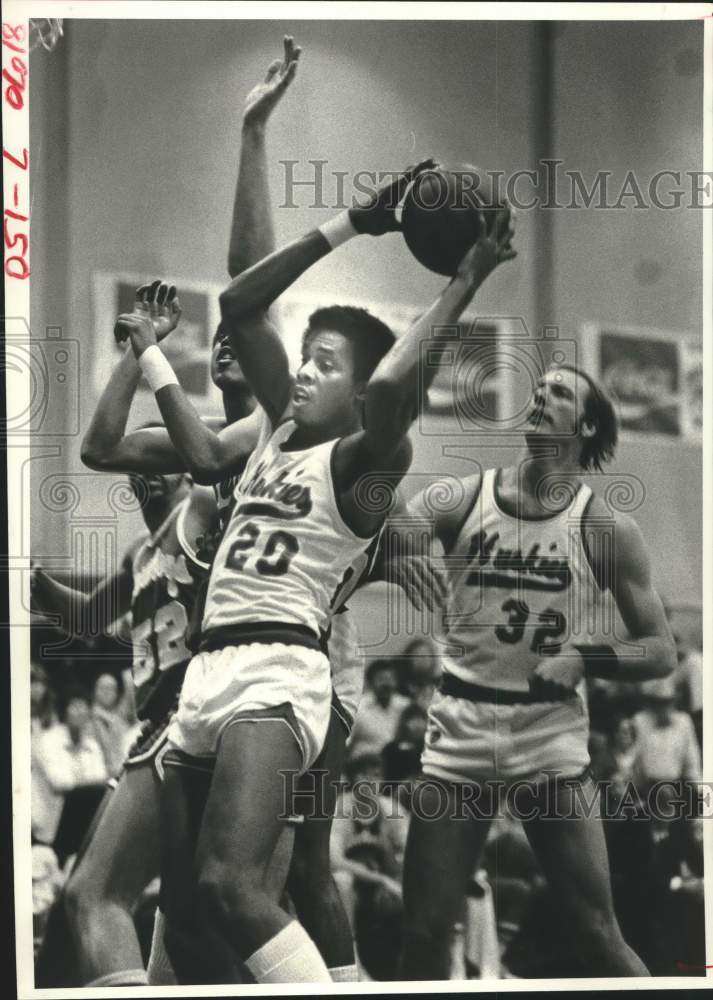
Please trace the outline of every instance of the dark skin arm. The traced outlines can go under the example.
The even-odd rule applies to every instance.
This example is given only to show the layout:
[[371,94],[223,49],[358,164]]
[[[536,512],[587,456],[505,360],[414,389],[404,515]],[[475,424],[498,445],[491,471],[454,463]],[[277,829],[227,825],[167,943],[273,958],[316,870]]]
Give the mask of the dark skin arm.
[[269,176],[266,145],[266,130],[268,119],[295,77],[301,52],[291,36],[285,36],[283,60],[274,60],[268,68],[264,81],[256,85],[247,96],[243,112],[240,156],[227,261],[228,273],[232,279],[273,251],[275,242],[268,180]]
[[[141,371],[131,352],[127,352],[115,369],[100,398],[81,447],[81,457],[84,464],[98,471],[132,471],[142,473],[173,473],[186,471],[184,461],[172,443],[167,432],[161,428],[149,428],[126,434],[126,427],[132,403],[141,378]],[[181,313],[175,287],[161,286],[159,281],[150,286],[145,285],[137,289],[133,311],[145,317],[147,322],[153,325],[156,343],[160,341],[178,325]]]
[[130,608],[133,581],[132,572],[131,554],[127,553],[118,572],[102,580],[93,591],[86,593],[67,586],[57,581],[38,566],[32,567],[31,590],[33,602],[41,612],[55,619],[54,623],[68,635],[75,636],[105,632],[111,624],[123,616]]
[[[151,438],[154,429],[122,437],[127,417],[119,427],[116,415],[112,417],[104,396],[100,405],[102,424],[90,428],[93,457],[97,460],[105,447],[114,463],[124,471],[157,471],[155,466],[146,468],[148,460],[143,450],[151,442],[165,442],[167,436],[179,471],[188,471],[196,482],[210,485],[228,476],[256,444],[263,416],[259,410],[217,432],[201,418],[180,385],[170,383],[159,390],[155,395],[166,426]],[[115,337],[120,343],[130,338],[137,362],[147,348],[159,342],[154,315],[169,307],[171,289],[158,281],[150,286],[145,286],[137,292],[137,302],[145,303],[146,308],[135,307],[133,313],[120,315],[115,326]],[[97,426],[105,426],[106,421],[114,421],[114,443],[107,442],[108,434],[98,435]],[[109,459],[103,457],[100,468],[107,468]],[[141,468],[128,466],[129,460],[135,461]],[[133,358],[126,361],[127,370],[130,364]],[[107,387],[107,394],[115,390]]]
[[[289,370],[287,354],[277,331],[267,318],[267,311],[271,304],[314,264],[331,252],[332,246],[319,230],[314,230],[271,254],[233,280],[220,297],[222,320],[228,331],[232,347],[256,397],[267,413],[273,424],[282,417],[289,401],[293,383]],[[348,211],[352,226],[357,234],[381,235],[399,228],[392,214],[401,193],[415,174],[429,166],[432,161],[425,161],[374,193],[364,205],[353,207]]]
[[380,362],[366,387],[365,410],[365,426],[363,430],[340,441],[335,458],[335,486],[340,491],[343,508],[349,524],[361,536],[378,530],[378,519],[359,502],[359,487],[363,488],[364,476],[379,473],[387,489],[396,486],[406,470],[404,443],[414,417],[422,403],[421,393],[427,390],[436,370],[435,364],[422,374],[420,365],[423,341],[445,345],[452,339],[452,328],[485,280],[497,265],[517,256],[510,243],[514,234],[509,208],[498,210],[491,233],[482,237],[464,257],[455,276],[431,307],[394,345]]

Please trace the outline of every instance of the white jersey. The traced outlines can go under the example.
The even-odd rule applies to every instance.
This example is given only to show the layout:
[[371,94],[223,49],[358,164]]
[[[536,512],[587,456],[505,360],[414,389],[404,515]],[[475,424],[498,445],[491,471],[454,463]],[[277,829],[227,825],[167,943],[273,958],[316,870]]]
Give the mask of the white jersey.
[[582,534],[582,519],[593,492],[582,483],[569,506],[557,514],[545,518],[529,519],[508,514],[497,503],[498,470],[490,469],[483,474],[480,491],[445,564],[450,564],[451,596],[445,621],[448,644],[459,648],[446,657],[444,668],[466,682],[517,691],[527,691],[529,678],[542,658],[573,642],[591,642],[591,631],[600,611],[601,591],[590,566]]
[[259,623],[274,622],[302,626],[318,636],[328,628],[332,603],[351,565],[369,546],[373,537],[360,538],[343,521],[335,492],[331,465],[337,439],[303,450],[282,450],[297,425],[288,419],[271,433],[267,425],[236,486],[231,517],[215,558],[206,600],[202,629],[203,636],[213,630]]

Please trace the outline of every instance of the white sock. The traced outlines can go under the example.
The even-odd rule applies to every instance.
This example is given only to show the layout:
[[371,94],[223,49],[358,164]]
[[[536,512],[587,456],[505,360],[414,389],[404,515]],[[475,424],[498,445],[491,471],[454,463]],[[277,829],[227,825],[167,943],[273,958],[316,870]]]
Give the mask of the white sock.
[[359,982],[359,977],[356,962],[350,965],[329,968],[328,971],[333,982]]
[[178,985],[178,981],[165,947],[165,932],[166,920],[161,910],[157,908],[155,915],[151,949],[147,969],[148,985]]
[[255,979],[257,983],[307,983],[332,982],[329,972],[315,945],[303,927],[296,921],[291,921],[246,960],[245,964]]
[[148,985],[147,972],[143,969],[122,970],[106,974],[85,985],[88,987],[109,987],[132,986]]

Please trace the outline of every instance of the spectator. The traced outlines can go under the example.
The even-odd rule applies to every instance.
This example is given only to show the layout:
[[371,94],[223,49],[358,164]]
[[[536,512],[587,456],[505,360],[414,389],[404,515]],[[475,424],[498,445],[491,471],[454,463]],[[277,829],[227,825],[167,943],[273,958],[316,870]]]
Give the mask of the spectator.
[[406,658],[399,688],[400,693],[421,705],[424,710],[428,709],[441,673],[440,661],[430,639],[421,636],[411,641],[403,651]]
[[637,753],[634,766],[636,777],[644,790],[657,781],[699,781],[701,777],[701,758],[693,724],[689,715],[674,708],[675,692],[671,678],[663,678],[654,694],[649,695],[650,707],[638,713],[634,719],[638,735]]
[[425,709],[415,702],[406,705],[401,714],[394,739],[384,747],[381,753],[384,779],[388,782],[398,782],[405,781],[419,773],[420,767],[420,757],[423,749],[427,722],[427,715]]
[[611,782],[613,794],[617,799],[621,798],[634,780],[638,749],[636,725],[632,719],[625,716],[614,716],[605,751],[597,757],[597,779]]
[[348,756],[360,756],[366,753],[379,756],[385,745],[394,739],[400,717],[409,700],[397,692],[397,673],[395,665],[389,660],[377,659],[370,663],[366,672],[366,681],[367,689],[362,699],[357,715],[348,746]]
[[346,767],[348,786],[338,800],[331,841],[331,859],[334,876],[341,893],[354,931],[359,958],[371,978],[383,981],[398,978],[398,959],[401,946],[402,918],[401,877],[409,816],[396,799],[389,799],[379,793],[381,770],[379,757],[373,754],[362,754],[349,760]]
[[57,722],[53,694],[49,685],[47,675],[43,667],[34,661],[31,666],[31,727],[32,737],[39,736],[40,732],[49,728]]
[[93,692],[92,715],[95,736],[101,748],[109,775],[116,775],[121,768],[125,757],[126,744],[129,727],[120,711],[122,697],[119,682],[112,673],[101,673],[95,682]]
[[51,726],[39,733],[33,753],[33,773],[32,834],[38,842],[51,846],[55,842],[66,794],[76,789],[102,785],[109,777],[100,746],[92,733],[89,696],[82,690],[77,689],[68,695],[65,713],[65,723]]

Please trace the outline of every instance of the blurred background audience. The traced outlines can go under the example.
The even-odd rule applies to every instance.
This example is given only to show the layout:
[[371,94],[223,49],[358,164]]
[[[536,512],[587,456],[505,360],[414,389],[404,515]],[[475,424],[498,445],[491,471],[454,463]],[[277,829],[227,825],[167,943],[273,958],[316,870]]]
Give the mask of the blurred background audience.
[[[702,657],[698,623],[679,628],[673,617],[680,667],[671,679],[639,685],[596,680],[587,682],[592,769],[601,786],[615,905],[625,937],[657,975],[692,975],[705,962],[702,827],[695,815],[696,784],[701,778],[702,718]],[[373,659],[367,665],[365,691],[348,745],[345,773],[333,828],[332,859],[335,877],[351,919],[362,975],[378,981],[396,980],[402,928],[401,877],[413,783],[418,780],[428,705],[440,678],[440,661],[430,638],[410,640],[391,657]],[[102,794],[104,780],[118,770],[135,731],[126,642],[96,641],[88,656],[63,655],[42,665],[39,642],[42,632],[37,629],[31,675],[33,809],[33,897],[36,943],[40,942],[47,910],[59,888]],[[533,855],[522,824],[505,813],[492,824],[482,862],[464,887],[464,903],[452,935],[452,979],[535,978],[580,975],[583,967]],[[136,919],[148,928],[142,939],[147,946],[157,886],[152,886]],[[647,796],[658,788],[653,813]]]

